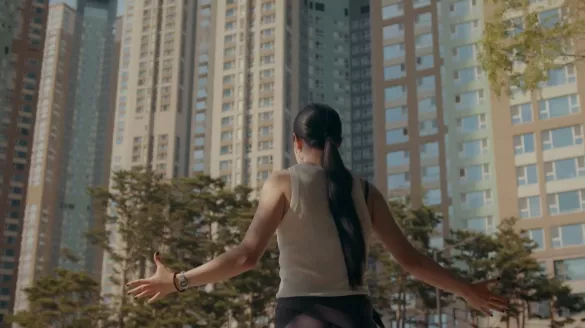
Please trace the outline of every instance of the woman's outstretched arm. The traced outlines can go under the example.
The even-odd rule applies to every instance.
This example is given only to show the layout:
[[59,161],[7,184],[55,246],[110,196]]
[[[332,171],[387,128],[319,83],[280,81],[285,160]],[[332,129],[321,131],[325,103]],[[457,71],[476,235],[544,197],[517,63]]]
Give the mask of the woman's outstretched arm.
[[[190,287],[200,286],[225,280],[233,277],[254,268],[266,249],[288,207],[286,191],[290,189],[290,177],[285,169],[272,174],[264,184],[260,196],[259,204],[254,217],[241,243],[210,261],[198,267],[184,273]],[[176,291],[173,272],[161,263],[160,258],[155,254],[156,273],[150,278],[133,281],[127,285],[131,289],[128,293],[140,298],[150,297],[149,303],[155,301],[171,293]]]
[[506,309],[506,300],[493,294],[488,289],[487,284],[494,281],[473,284],[457,276],[414,248],[395,221],[390,211],[387,201],[378,189],[372,186],[368,201],[372,215],[373,228],[379,238],[403,269],[411,274],[416,278],[436,287],[465,298],[470,305],[487,314],[491,308],[500,311]]
[[275,233],[282,219],[287,204],[287,200],[284,191],[286,187],[290,184],[290,179],[287,171],[280,171],[272,174],[264,184],[260,195],[259,204],[253,219],[241,243],[209,262],[191,270],[186,272],[185,274],[190,286],[198,286],[225,280],[242,273],[255,267],[257,263],[264,253],[271,239]]

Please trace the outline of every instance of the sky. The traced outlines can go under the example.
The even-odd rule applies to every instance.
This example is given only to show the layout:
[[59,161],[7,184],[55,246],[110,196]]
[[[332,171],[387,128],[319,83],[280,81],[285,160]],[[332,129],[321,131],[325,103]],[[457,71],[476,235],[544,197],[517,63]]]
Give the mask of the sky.
[[[75,0],[49,0],[49,4],[62,3],[64,2],[73,7],[75,7],[75,5],[77,1]],[[125,0],[118,0],[118,15],[122,15],[124,13],[125,7]]]

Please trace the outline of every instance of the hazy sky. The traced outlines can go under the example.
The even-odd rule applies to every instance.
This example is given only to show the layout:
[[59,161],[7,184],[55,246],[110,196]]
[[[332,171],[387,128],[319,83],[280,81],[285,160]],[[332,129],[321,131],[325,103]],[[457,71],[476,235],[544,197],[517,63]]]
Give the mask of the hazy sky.
[[[50,5],[51,4],[64,2],[68,4],[74,8],[77,1],[75,0],[49,0]],[[124,6],[125,1],[123,0],[118,0],[118,15],[122,15],[125,8],[125,4]]]

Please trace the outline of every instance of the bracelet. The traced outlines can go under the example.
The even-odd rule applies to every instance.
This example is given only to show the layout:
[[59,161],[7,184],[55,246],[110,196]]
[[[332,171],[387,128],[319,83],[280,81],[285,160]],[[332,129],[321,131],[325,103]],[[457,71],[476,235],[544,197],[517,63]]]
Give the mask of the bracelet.
[[173,284],[175,288],[178,292],[183,292],[178,286],[176,280],[177,280],[176,277],[178,273],[176,272],[174,272],[173,277]]

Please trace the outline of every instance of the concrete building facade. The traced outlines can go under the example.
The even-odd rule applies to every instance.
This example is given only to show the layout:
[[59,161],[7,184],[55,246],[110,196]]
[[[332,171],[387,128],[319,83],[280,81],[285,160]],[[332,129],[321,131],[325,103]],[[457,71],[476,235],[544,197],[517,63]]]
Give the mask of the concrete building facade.
[[[189,171],[189,157],[192,104],[194,53],[195,55],[195,19],[197,11],[197,1],[157,0],[128,1],[123,23],[118,82],[111,160],[111,173],[136,167],[150,167],[167,178],[185,177]],[[112,283],[111,278],[115,273],[114,262],[104,253],[101,282],[103,295],[117,295],[120,291],[120,287]],[[109,241],[116,247],[123,247],[114,232]]]
[[114,33],[117,4],[115,0],[89,0],[77,2],[76,10],[63,3],[50,6],[39,98],[29,181],[19,266],[15,311],[26,309],[28,305],[24,289],[30,286],[38,277],[50,274],[58,267],[78,271],[85,271],[97,278],[101,275],[101,252],[90,245],[85,235],[94,225],[88,188],[107,184],[110,158],[107,141],[112,129],[111,118],[113,112],[109,104],[111,76],[116,60]]
[[[559,68],[550,70],[546,81],[538,91],[525,93],[513,88],[510,96],[497,97],[492,95],[492,118],[499,123],[494,133],[494,153],[500,217],[520,217],[519,228],[525,230],[528,236],[538,244],[535,255],[549,273],[567,282],[574,292],[585,295],[585,183],[585,154],[584,133],[585,116],[582,104],[585,100],[585,64],[580,61],[562,61]],[[560,19],[563,15],[562,1],[532,1],[530,9],[537,12],[541,22]],[[508,13],[512,19],[523,13]]]
[[[488,1],[472,0],[444,1],[426,0],[403,1],[397,0],[372,1],[372,76],[374,112],[375,180],[391,199],[409,197],[413,205],[433,205],[446,218],[441,228],[445,234],[450,229],[466,229],[493,234],[502,218],[520,217],[519,228],[540,245],[534,255],[551,274],[566,280],[576,293],[585,293],[585,227],[582,177],[585,173],[583,129],[581,78],[584,67],[582,63],[565,62],[561,68],[549,71],[549,79],[538,92],[524,94],[516,89],[509,95],[495,96],[478,60],[479,44],[490,9]],[[562,18],[562,1],[531,1],[531,10],[538,11],[541,20]],[[434,238],[434,245],[441,248],[442,238]],[[519,12],[510,14],[509,19],[523,14]]]
[[4,325],[4,316],[13,310],[17,272],[27,188],[27,181],[30,164],[29,160],[33,141],[33,131],[40,79],[48,7],[46,2],[29,0],[20,2],[4,1],[0,6],[0,38],[2,45],[0,61],[0,228],[0,326]]

